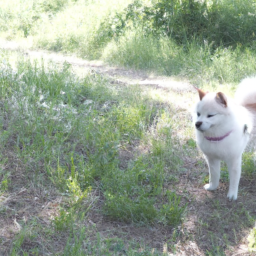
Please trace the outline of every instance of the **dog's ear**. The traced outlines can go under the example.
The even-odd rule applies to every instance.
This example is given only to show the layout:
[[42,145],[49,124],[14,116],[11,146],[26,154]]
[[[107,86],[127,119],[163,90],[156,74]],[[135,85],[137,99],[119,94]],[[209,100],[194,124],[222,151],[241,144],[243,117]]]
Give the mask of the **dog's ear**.
[[218,92],[216,95],[215,99],[217,103],[221,104],[223,107],[227,107],[227,98],[222,92]]
[[208,93],[206,92],[205,92],[198,88],[194,86],[193,86],[198,92],[200,100],[202,100],[202,98]]

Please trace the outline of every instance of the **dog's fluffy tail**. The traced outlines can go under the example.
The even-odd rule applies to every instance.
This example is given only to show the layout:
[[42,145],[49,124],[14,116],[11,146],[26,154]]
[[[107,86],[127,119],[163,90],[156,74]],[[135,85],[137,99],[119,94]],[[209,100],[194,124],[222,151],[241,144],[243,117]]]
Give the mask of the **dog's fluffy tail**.
[[250,113],[250,117],[253,123],[252,125],[253,125],[251,132],[252,134],[256,135],[256,75],[255,77],[251,77],[243,79],[239,85],[235,94],[235,101],[240,105],[241,105],[247,109]]
[[237,103],[247,108],[251,111],[256,112],[256,75],[255,77],[251,77],[243,79],[239,85],[235,94],[235,99]]

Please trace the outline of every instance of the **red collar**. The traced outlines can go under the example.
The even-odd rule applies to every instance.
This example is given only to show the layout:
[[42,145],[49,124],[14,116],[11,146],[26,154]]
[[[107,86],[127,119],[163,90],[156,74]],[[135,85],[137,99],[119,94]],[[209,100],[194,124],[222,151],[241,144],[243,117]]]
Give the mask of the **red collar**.
[[229,136],[232,131],[233,130],[230,131],[226,134],[220,137],[209,137],[205,136],[205,137],[208,141],[212,141],[215,142],[220,141],[227,137],[228,136]]

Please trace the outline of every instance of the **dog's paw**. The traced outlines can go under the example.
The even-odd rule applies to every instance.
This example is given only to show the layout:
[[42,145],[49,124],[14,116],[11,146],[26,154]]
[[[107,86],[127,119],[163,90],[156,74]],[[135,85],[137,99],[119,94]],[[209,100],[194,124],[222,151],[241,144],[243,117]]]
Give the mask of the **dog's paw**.
[[233,201],[237,200],[237,195],[238,193],[231,191],[229,191],[227,195],[227,197],[229,201]]
[[210,191],[210,190],[214,190],[217,189],[218,185],[217,186],[213,186],[213,184],[209,183],[211,184],[208,184],[204,185],[204,189]]

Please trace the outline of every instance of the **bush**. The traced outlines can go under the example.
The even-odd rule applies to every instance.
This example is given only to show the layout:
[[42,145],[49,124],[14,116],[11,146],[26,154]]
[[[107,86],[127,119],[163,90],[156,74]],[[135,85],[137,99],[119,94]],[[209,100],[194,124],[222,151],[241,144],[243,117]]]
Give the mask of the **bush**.
[[145,35],[151,34],[168,36],[173,38],[179,43],[185,43],[195,38],[204,43],[205,41],[214,42],[215,46],[226,45],[248,44],[250,42],[255,40],[255,34],[256,10],[254,0],[248,0],[244,1],[240,0],[230,1],[232,0],[222,1],[213,0],[212,5],[206,1],[186,0],[160,0],[151,6],[145,6],[141,0],[136,0],[121,12],[116,14],[111,21],[107,20],[102,25],[109,37],[119,36],[130,27],[136,27],[143,24],[144,32]]

